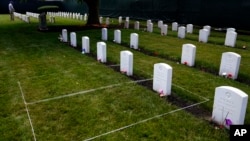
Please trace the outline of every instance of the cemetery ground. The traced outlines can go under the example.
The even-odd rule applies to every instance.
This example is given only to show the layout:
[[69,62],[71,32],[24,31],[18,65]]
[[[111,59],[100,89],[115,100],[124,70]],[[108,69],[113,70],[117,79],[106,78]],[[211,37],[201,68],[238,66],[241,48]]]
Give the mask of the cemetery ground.
[[[198,43],[198,28],[184,39],[177,38],[177,33],[168,30],[168,36],[161,36],[159,29],[155,27],[153,33],[144,32],[142,20],[142,30],[125,29],[121,26],[117,26],[117,20],[113,19],[114,28],[108,28],[107,55],[107,63],[101,63],[96,60],[96,43],[101,40],[101,28],[93,29],[81,29],[85,22],[72,19],[57,18],[54,24],[48,23],[49,31],[41,32],[37,30],[38,19],[32,18],[30,23],[26,23],[16,18],[14,22],[9,20],[9,15],[0,15],[0,98],[0,104],[1,110],[0,115],[0,140],[110,140],[181,140],[188,141],[192,140],[209,141],[229,141],[229,131],[210,122],[215,88],[221,86],[232,86],[240,89],[248,94],[250,93],[249,82],[250,78],[249,53],[250,40],[249,35],[238,35],[236,48],[224,47],[224,32],[213,31],[208,43]],[[160,98],[158,93],[152,90],[153,65],[160,62],[167,63],[173,67],[172,91],[171,96]],[[236,52],[242,55],[238,79],[232,80],[218,76],[219,66],[222,53],[228,51]],[[196,66],[192,67],[180,64],[181,48],[183,43],[191,43],[197,46]],[[134,53],[134,74],[129,77],[119,72],[120,51],[128,50]],[[79,26],[80,31],[72,28],[67,32],[75,30],[77,37],[77,48],[73,48],[66,43],[62,43],[57,39],[62,29],[54,31],[49,29],[57,26],[64,27]],[[139,50],[129,49],[129,35],[135,32],[139,34]],[[90,40],[90,54],[81,54],[81,36],[88,36]],[[118,28],[122,31],[122,44],[113,43],[113,31]],[[245,120],[245,124],[250,124],[250,107],[248,103]],[[241,48],[246,45],[246,49]]]

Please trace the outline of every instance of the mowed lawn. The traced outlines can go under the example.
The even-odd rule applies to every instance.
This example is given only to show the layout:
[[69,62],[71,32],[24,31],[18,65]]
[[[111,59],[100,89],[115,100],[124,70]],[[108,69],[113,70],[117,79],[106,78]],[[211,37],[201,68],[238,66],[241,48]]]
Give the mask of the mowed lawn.
[[[109,30],[109,41],[107,41],[107,60],[114,65],[119,65],[120,50],[129,50],[134,53],[134,73],[139,79],[132,79],[121,73],[113,69],[107,64],[99,63],[96,59],[96,43],[101,40],[101,29],[96,29],[80,31],[76,31],[78,40],[78,49],[81,44],[81,36],[90,36],[91,55],[83,54],[75,49],[66,44],[59,41],[58,37],[61,32],[41,32],[37,30],[38,23],[38,19],[31,18],[31,23],[26,23],[17,18],[15,21],[9,21],[9,15],[1,15],[0,22],[0,103],[1,110],[0,115],[0,140],[35,140],[40,141],[77,140],[130,140],[175,140],[188,141],[192,140],[197,141],[225,141],[229,140],[229,131],[224,128],[219,128],[210,123],[207,114],[199,116],[187,110],[194,107],[206,111],[211,112],[213,104],[214,89],[219,86],[226,85],[234,86],[248,93],[250,92],[249,84],[242,83],[224,78],[179,64],[175,61],[165,59],[159,56],[154,56],[148,55],[142,52],[130,49],[125,45],[129,44],[128,36],[133,30],[122,30],[123,45],[119,45],[112,42],[114,28]],[[186,103],[181,106],[174,103],[164,98],[160,98],[158,94],[151,89],[138,84],[145,82],[152,82],[153,74],[153,64],[163,62],[173,66],[173,79],[172,94]],[[157,33],[150,34],[140,31],[140,43],[146,48],[151,48],[151,43],[147,36],[153,36],[152,43],[156,42],[160,44]],[[84,25],[84,21],[80,21],[72,19],[56,18],[56,23],[53,25]],[[245,123],[250,123],[249,106],[248,106]],[[172,42],[179,43],[172,37]],[[164,46],[164,42],[160,45]]]

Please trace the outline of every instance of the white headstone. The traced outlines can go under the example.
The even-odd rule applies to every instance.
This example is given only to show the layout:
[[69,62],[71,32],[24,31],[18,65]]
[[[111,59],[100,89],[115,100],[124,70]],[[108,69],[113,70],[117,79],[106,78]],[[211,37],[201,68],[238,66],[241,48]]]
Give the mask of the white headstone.
[[208,37],[210,35],[211,31],[211,26],[207,25],[203,26],[203,29],[207,29],[208,31]]
[[172,67],[167,64],[163,63],[156,63],[158,64],[154,64],[153,82],[153,90],[161,94],[162,95],[160,96],[171,95],[172,78]]
[[138,49],[138,45],[139,35],[136,33],[131,33],[130,36],[130,48],[137,49]]
[[134,29],[137,30],[141,29],[140,28],[140,22],[139,21],[135,21]]
[[230,30],[226,32],[225,44],[224,42],[225,46],[235,47],[237,35],[238,34],[234,31],[230,31]]
[[151,33],[153,32],[153,23],[149,23],[147,27],[147,31]]
[[126,75],[131,76],[133,75],[133,53],[129,51],[121,51],[120,54],[120,70],[122,73],[126,73]]
[[168,27],[168,26],[169,25],[165,24],[161,26],[161,35],[167,35]]
[[68,42],[68,38],[67,29],[62,29],[62,41],[64,42]]
[[104,42],[97,42],[97,59],[99,62],[106,63],[106,56],[107,58],[106,53],[107,55],[106,49],[107,51],[106,47],[106,43]]
[[82,38],[82,53],[84,54],[85,53],[89,53],[90,52],[89,45],[90,47],[89,42],[89,37],[85,36],[84,36]]
[[158,28],[161,28],[163,24],[163,22],[164,21],[160,20],[158,22]]
[[232,31],[234,31],[235,33],[236,29],[234,28],[227,28],[227,32]]
[[178,29],[178,23],[177,22],[173,22],[172,25],[172,31],[177,31]]
[[208,41],[209,31],[206,29],[200,29],[199,32],[199,42],[207,43]]
[[184,26],[180,26],[178,29],[178,38],[184,39],[185,37],[186,32],[186,28]]
[[110,20],[108,16],[106,19],[106,25],[109,25],[110,24]]
[[117,29],[118,30],[114,30],[114,42],[120,44],[121,42],[121,31]]
[[183,44],[182,48],[182,52],[181,63],[186,65],[189,66],[194,66],[195,62],[196,52],[196,46],[192,44]]
[[70,45],[74,47],[77,47],[77,42],[76,33],[75,32],[71,32],[70,35]]
[[193,24],[187,24],[187,33],[193,33]]
[[152,21],[151,20],[147,20],[147,28],[151,22],[152,24]]
[[212,116],[212,120],[218,124],[220,125],[224,125],[225,127],[229,129],[230,127],[230,125],[244,125],[244,123],[246,111],[248,100],[248,95],[244,92],[237,88],[229,86],[219,86],[221,87],[216,87],[215,92],[213,108]]
[[103,41],[107,41],[108,39],[108,29],[106,28],[102,28],[102,39]]
[[101,25],[103,22],[103,17],[99,17],[99,21]]
[[124,27],[125,29],[129,29],[129,20],[125,20]]
[[125,20],[129,21],[129,17],[126,17]]
[[223,53],[222,54],[220,67],[219,74],[220,76],[224,76],[228,78],[235,79],[237,79],[240,65],[241,57],[239,54],[232,52],[225,52]]
[[84,21],[87,21],[88,17],[86,13],[84,15],[84,19],[83,17]]
[[118,21],[119,25],[122,24],[122,16],[119,16]]

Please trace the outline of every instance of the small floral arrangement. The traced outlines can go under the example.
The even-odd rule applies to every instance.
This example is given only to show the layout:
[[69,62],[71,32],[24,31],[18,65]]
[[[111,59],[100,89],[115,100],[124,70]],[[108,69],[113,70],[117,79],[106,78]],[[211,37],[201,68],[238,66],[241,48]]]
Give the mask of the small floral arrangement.
[[126,74],[128,72],[125,70],[121,70],[121,73]]
[[232,74],[229,73],[227,76],[228,78],[232,78],[233,77]]

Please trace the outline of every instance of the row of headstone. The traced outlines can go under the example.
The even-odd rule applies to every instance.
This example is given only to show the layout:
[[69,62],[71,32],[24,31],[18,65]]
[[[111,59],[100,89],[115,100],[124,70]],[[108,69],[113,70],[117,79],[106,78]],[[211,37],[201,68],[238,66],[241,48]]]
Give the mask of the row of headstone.
[[39,13],[30,12],[26,12],[26,15],[34,18],[39,18]]
[[54,16],[50,16],[49,19],[50,24],[51,23],[55,23],[55,17]]
[[[177,33],[178,38],[184,39],[186,35],[186,33],[193,33],[193,24],[188,24],[185,26],[180,26],[179,28],[179,24],[176,22],[172,22],[172,31],[178,31],[178,35]],[[227,31],[224,45],[227,46],[234,47],[236,43],[237,33],[236,33],[234,28],[228,28]],[[208,39],[211,33],[211,26],[207,25],[206,25],[201,29],[199,30],[199,34],[198,41],[200,42],[207,43],[208,41]],[[158,26],[161,30],[161,35],[167,35],[168,27],[168,25],[163,23],[162,19],[158,21]],[[151,20],[147,20],[147,27],[146,31],[151,32],[153,32],[153,24]],[[124,23],[124,28],[128,29],[129,27],[129,17],[126,17],[126,19]],[[134,29],[139,30],[140,28],[139,21],[135,21],[134,25]],[[119,24],[123,23],[122,22],[122,18],[120,15],[118,18]],[[108,25],[110,24],[109,17],[107,17],[106,20],[106,25]],[[99,17],[100,23],[103,23],[103,17]]]
[[[139,43],[139,35],[136,33],[131,33],[130,36],[130,48],[137,49],[138,49]],[[117,30],[119,29],[115,30],[114,31],[114,40],[112,40],[116,43],[120,44],[121,42],[121,30]],[[108,39],[108,29],[106,28],[102,28],[101,33],[102,31],[102,35],[101,39],[104,41],[107,41]]]
[[[239,70],[240,63],[241,57],[239,54],[231,52],[226,52],[222,54],[222,56],[220,68],[219,75],[229,78],[233,79],[237,79],[238,74]],[[196,50],[196,46],[192,44],[184,44],[182,47],[181,63],[191,67],[195,65]],[[137,49],[138,49],[139,37],[140,36],[136,33],[131,33],[130,36],[130,48]],[[121,31],[119,30],[114,30],[114,42],[121,44]],[[102,31],[102,40],[105,41],[108,39],[108,30],[107,28],[103,28]],[[178,32],[182,31],[184,35],[185,30],[183,26]]]
[[[222,125],[229,129],[230,129],[230,125],[243,125],[245,117],[248,100],[248,95],[240,89],[234,87],[228,86],[220,86],[215,88],[215,92],[214,99],[212,115],[212,121],[218,123],[216,124]],[[169,65],[165,63],[155,63],[153,69],[153,87],[152,85],[153,90],[157,92],[161,96],[167,96],[171,95],[172,80],[173,68]],[[133,75],[133,52],[126,50],[120,52],[120,72],[125,74],[129,76]],[[230,70],[235,70],[239,66],[240,56],[234,53],[230,52],[225,52],[227,53],[223,53],[222,58],[221,64],[222,68]],[[193,44],[184,44],[182,47],[182,63],[193,67],[195,58],[196,48]],[[97,42],[97,61],[104,63],[107,61],[107,47],[106,43],[101,41],[102,42]],[[89,38],[86,36],[82,36],[82,47],[84,52],[89,52]],[[66,29],[63,29],[62,33],[63,35],[63,41],[67,41]],[[231,76],[234,77],[234,75]]]
[[60,17],[74,19],[78,20],[82,20],[87,21],[88,17],[88,15],[86,13],[83,15],[79,13],[68,12],[64,12],[60,11],[58,12],[47,12],[47,16],[48,15],[51,17]]
[[30,23],[30,17],[25,14],[17,13],[19,12],[14,12],[14,16],[18,18],[19,19],[20,19],[25,22]]
[[[224,43],[225,46],[234,47],[235,47],[237,36],[237,32],[235,32],[235,28],[227,28],[226,35]],[[202,29],[200,29],[199,34],[199,41],[202,42],[207,43],[208,41],[208,39],[211,33],[211,26],[207,25],[202,27],[204,28]]]
[[[215,88],[214,100],[212,114],[212,118],[211,120],[219,125],[223,126],[228,129],[230,129],[230,125],[244,125],[245,116],[248,102],[248,94],[237,88],[230,86],[220,86]],[[153,85],[153,90],[157,92],[162,96],[167,96],[171,95],[172,77],[172,68],[170,65],[163,63],[156,63],[158,64],[154,64]]]
[[[221,76],[235,80],[238,76],[241,59],[241,55],[238,54],[234,52],[226,52],[222,53],[222,54],[219,72],[220,77]],[[192,44],[183,44],[182,48],[181,63],[191,67],[195,65],[196,51],[196,46]]]

